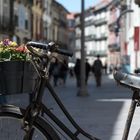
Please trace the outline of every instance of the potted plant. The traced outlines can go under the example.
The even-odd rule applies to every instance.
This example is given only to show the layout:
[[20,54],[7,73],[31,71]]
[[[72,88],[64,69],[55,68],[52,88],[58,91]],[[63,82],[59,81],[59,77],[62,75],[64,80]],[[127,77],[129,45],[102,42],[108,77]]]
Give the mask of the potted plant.
[[35,85],[35,79],[37,78],[37,74],[30,62],[30,59],[28,51],[25,45],[19,45],[15,42],[8,40],[10,39],[6,39],[0,42],[0,94],[9,94],[26,93],[24,92],[28,93],[32,92]]

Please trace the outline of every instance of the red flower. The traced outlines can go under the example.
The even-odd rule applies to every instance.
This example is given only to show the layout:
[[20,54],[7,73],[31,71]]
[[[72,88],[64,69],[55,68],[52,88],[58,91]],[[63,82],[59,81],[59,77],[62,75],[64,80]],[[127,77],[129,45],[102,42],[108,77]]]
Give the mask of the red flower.
[[20,46],[15,49],[15,50],[19,52],[27,52],[27,48],[23,45]]

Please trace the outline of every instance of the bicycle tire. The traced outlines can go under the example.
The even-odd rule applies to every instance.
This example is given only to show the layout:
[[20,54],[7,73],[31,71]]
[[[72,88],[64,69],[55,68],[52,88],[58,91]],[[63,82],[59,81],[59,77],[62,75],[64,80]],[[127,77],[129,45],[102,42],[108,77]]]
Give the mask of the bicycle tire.
[[[7,105],[5,106],[0,106],[0,139],[3,140],[23,140],[24,135],[25,133],[23,129],[21,127],[23,115],[22,115],[25,110],[15,106]],[[32,140],[60,140],[59,136],[57,134],[49,124],[40,117],[38,116],[35,120],[33,126],[33,127],[35,130],[34,136],[33,136]],[[15,127],[19,127],[17,128],[15,130]],[[9,126],[6,125],[8,124]],[[19,132],[18,134],[16,133]],[[39,138],[41,137],[42,139]],[[13,132],[14,131],[16,132]]]
[[138,132],[137,132],[135,137],[134,140],[140,140],[140,130],[139,128]]

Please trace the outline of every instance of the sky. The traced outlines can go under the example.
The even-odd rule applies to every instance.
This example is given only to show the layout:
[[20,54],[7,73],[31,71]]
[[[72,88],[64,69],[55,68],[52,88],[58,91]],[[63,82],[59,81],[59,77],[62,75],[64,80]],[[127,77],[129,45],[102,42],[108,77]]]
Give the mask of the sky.
[[[63,5],[69,12],[80,12],[81,10],[81,1],[83,0],[55,0],[57,1]],[[93,6],[99,2],[101,0],[85,0],[85,9],[89,8],[89,7]]]

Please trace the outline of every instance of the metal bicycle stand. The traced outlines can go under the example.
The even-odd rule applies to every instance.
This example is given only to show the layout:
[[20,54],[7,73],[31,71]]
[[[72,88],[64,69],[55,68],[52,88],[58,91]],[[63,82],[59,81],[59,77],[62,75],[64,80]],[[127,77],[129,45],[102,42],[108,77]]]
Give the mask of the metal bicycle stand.
[[135,90],[134,89],[132,99],[128,114],[125,126],[123,134],[122,140],[127,140],[129,133],[130,129],[134,114],[136,108],[137,107],[135,106],[140,104],[140,100],[139,91]]

